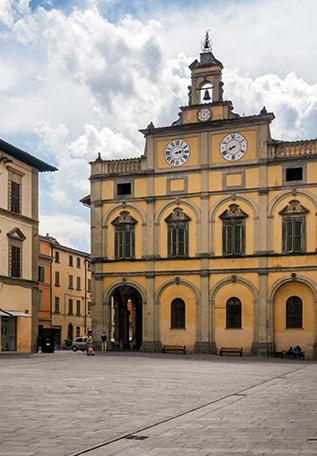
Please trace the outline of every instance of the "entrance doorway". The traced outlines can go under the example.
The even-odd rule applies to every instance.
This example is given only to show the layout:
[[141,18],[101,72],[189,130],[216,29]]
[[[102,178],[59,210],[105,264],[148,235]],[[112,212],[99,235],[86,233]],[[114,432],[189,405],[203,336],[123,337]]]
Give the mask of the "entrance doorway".
[[2,351],[16,351],[16,317],[1,317],[1,342],[0,346],[2,346]]
[[113,293],[111,297],[111,349],[128,350],[140,350],[142,343],[142,298],[139,292],[133,286],[124,285],[117,288]]

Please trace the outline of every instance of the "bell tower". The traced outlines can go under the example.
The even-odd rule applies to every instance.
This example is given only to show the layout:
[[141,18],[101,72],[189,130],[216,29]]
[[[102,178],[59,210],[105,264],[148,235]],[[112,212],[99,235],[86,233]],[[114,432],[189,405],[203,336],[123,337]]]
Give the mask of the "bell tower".
[[202,51],[200,54],[200,61],[195,60],[189,67],[191,71],[191,88],[192,96],[188,103],[191,105],[213,102],[222,102],[222,72],[223,66],[221,62],[215,58],[212,52],[212,49],[208,31],[206,31],[204,41],[201,47]]
[[191,71],[191,86],[188,87],[189,91],[189,97],[188,106],[182,107],[181,110],[180,123],[189,123],[228,119],[239,116],[232,112],[233,108],[231,101],[223,101],[222,63],[216,59],[212,51],[212,47],[208,31],[207,30],[201,47],[200,60],[196,60],[188,67]]

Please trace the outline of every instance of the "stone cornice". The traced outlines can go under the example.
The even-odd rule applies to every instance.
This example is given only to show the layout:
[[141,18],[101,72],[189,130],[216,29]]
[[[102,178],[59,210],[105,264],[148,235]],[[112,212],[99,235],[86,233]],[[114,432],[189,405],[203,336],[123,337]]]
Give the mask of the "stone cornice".
[[3,208],[0,208],[0,215],[2,215],[8,218],[9,218],[21,221],[29,224],[38,226],[39,222],[40,221],[31,218],[24,215],[12,212],[7,210]]

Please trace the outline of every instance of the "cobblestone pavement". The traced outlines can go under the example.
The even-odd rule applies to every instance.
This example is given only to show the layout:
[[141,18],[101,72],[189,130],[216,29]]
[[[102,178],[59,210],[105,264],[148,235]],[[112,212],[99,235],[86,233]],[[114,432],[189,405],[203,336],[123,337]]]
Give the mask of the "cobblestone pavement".
[[54,354],[40,354],[18,357],[0,356],[0,456],[93,456],[114,455],[123,456],[252,455],[317,455],[317,362],[309,362],[251,358],[180,355],[117,353],[98,354],[94,357],[87,357],[84,353],[58,352]]

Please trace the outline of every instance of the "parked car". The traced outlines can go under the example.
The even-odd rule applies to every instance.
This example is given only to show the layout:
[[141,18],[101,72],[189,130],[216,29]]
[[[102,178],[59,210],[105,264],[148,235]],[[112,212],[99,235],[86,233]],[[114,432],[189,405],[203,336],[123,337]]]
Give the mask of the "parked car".
[[79,350],[84,351],[86,350],[86,347],[87,337],[77,337],[72,341],[72,345],[71,347],[73,352],[75,352]]

